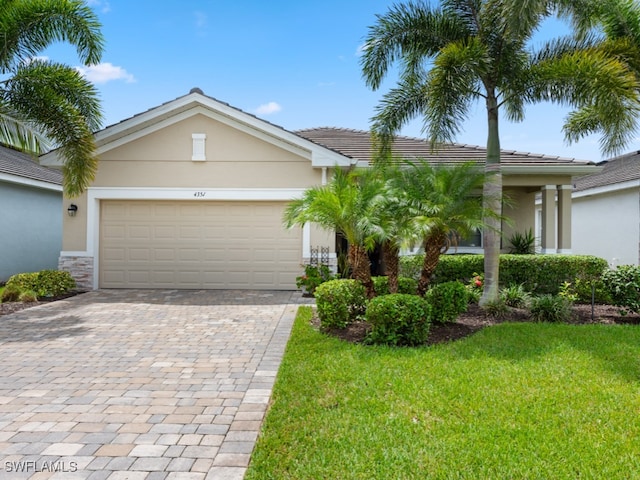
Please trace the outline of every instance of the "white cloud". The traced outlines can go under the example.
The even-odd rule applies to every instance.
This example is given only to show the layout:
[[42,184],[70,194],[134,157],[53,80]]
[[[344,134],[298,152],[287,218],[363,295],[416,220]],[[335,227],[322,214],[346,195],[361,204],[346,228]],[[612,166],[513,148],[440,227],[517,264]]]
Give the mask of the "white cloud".
[[256,109],[255,108],[255,113],[259,115],[268,115],[276,113],[282,110],[282,108],[278,103],[274,102],[271,102],[261,105]]
[[91,7],[94,8],[98,9],[103,13],[108,13],[111,9],[110,4],[108,1],[104,0],[88,0],[87,4]]
[[77,70],[87,79],[92,82],[97,84],[106,83],[113,80],[123,80],[128,83],[136,82],[134,76],[121,67],[112,64],[108,62],[86,67],[76,67]]

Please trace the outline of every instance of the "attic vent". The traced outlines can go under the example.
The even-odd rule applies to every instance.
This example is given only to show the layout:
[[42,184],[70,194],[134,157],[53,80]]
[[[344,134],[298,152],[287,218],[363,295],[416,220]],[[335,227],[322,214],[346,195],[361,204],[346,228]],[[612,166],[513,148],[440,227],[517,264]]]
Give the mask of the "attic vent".
[[193,149],[192,156],[192,161],[206,161],[205,146],[206,134],[198,133],[193,133],[192,136]]

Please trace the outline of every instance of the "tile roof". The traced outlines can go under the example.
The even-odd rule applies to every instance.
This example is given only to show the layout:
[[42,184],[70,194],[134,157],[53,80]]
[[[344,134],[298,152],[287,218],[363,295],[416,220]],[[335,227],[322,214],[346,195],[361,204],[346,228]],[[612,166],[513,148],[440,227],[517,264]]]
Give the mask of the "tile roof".
[[640,180],[640,151],[635,151],[600,163],[597,165],[605,167],[599,172],[576,179],[575,184],[574,191],[580,191],[635,180]]
[[38,164],[37,159],[28,154],[2,145],[0,145],[0,174],[5,174],[23,177],[28,180],[35,180],[60,185],[62,184],[62,172]]
[[[370,132],[366,131],[331,127],[311,128],[293,132],[308,140],[338,152],[348,157],[369,162],[372,157]],[[474,161],[483,162],[486,156],[486,148],[477,146],[454,143],[444,145],[434,153],[428,141],[413,137],[397,136],[393,146],[393,152],[399,156],[406,158],[431,158],[442,163],[450,163]],[[580,161],[570,158],[505,150],[501,150],[501,159],[504,164],[517,165],[540,164],[558,165],[577,164],[584,165],[594,162]]]

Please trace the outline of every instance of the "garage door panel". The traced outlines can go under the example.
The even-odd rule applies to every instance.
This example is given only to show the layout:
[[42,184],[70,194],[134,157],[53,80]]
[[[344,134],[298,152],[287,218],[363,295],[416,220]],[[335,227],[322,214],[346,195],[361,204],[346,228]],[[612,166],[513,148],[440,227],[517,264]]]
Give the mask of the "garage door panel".
[[106,288],[232,288],[295,289],[295,278],[300,273],[301,251],[301,229],[284,230],[281,223],[285,202],[253,202],[103,201],[101,205],[100,271],[100,286]]

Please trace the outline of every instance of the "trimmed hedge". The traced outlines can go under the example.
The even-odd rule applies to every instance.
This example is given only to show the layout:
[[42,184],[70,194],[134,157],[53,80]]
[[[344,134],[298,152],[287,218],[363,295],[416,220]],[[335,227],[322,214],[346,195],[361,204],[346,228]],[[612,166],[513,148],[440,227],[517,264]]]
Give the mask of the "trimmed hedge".
[[6,288],[14,288],[21,292],[30,291],[34,292],[39,298],[46,297],[53,297],[65,294],[77,287],[75,281],[67,271],[47,270],[43,270],[39,272],[17,274],[10,277],[6,284]]
[[[417,288],[417,281],[412,278],[404,277],[398,277],[398,293],[405,294],[416,294]],[[387,295],[389,294],[388,280],[388,276],[374,276],[372,279],[376,296]]]
[[425,293],[425,300],[431,305],[432,311],[432,318],[434,322],[444,323],[455,321],[460,314],[468,310],[468,295],[465,285],[457,281],[452,281],[434,285]]
[[[525,255],[504,254],[500,255],[500,280],[502,285],[522,284],[524,289],[535,294],[558,294],[563,283],[568,282],[576,285],[576,292],[580,302],[591,301],[591,283],[596,282],[597,300],[606,302],[606,290],[600,280],[602,275],[608,268],[606,260],[594,256],[582,255]],[[484,273],[484,255],[462,254],[460,255],[442,255],[434,274],[433,283],[437,284],[452,281],[468,282],[475,273]],[[402,276],[419,275],[423,259],[422,255],[400,257],[400,271]]]
[[343,328],[359,318],[365,313],[366,305],[366,291],[364,286],[356,280],[348,279],[338,279],[325,282],[318,286],[315,291],[315,296],[318,315],[322,327],[326,328],[331,327]]
[[431,321],[431,307],[424,299],[416,295],[399,293],[375,297],[369,303],[366,310],[366,320],[371,324],[372,329],[367,338],[367,343],[400,346],[414,346],[426,343]]

